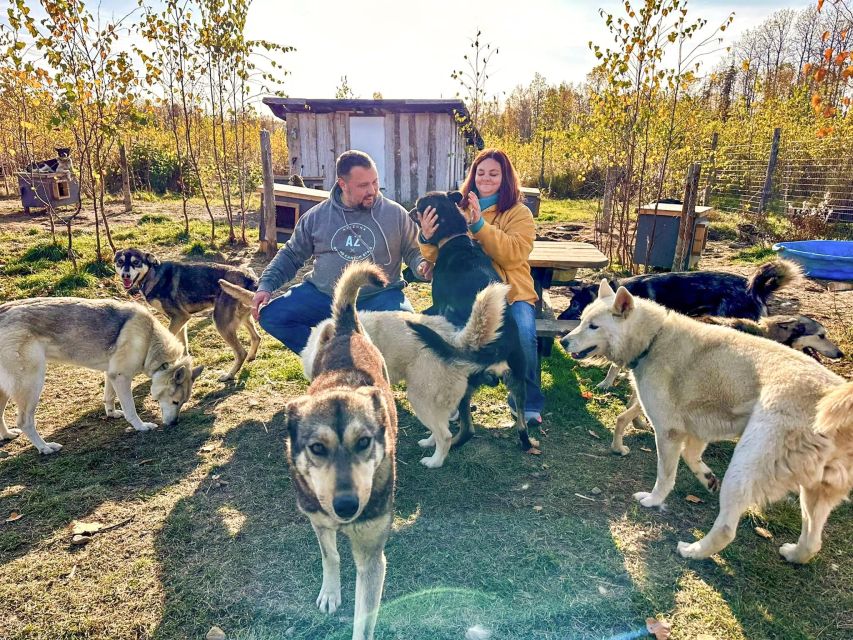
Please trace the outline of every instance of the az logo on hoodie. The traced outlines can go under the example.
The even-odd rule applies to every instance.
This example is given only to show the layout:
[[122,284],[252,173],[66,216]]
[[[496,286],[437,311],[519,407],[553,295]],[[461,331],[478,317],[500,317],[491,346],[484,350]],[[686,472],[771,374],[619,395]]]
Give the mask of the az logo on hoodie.
[[345,260],[350,262],[364,259],[373,254],[376,243],[375,233],[368,227],[359,223],[352,223],[340,228],[333,234],[331,241],[331,247]]

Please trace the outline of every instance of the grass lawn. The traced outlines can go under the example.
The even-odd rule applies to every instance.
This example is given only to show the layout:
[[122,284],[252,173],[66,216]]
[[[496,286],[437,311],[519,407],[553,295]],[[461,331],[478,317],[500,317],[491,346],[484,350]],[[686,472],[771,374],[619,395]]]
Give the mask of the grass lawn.
[[[830,516],[822,553],[808,566],[788,566],[777,553],[777,547],[798,537],[800,513],[795,497],[743,518],[735,542],[712,560],[692,563],[676,555],[677,540],[693,540],[711,527],[719,505],[682,465],[666,511],[641,509],[630,494],[651,489],[655,476],[654,434],[629,430],[626,441],[633,451],[623,459],[607,451],[615,416],[625,406],[625,384],[610,394],[593,389],[605,370],[577,365],[557,346],[542,367],[547,402],[541,457],[520,452],[501,389],[487,389],[475,396],[477,435],[436,471],[422,467],[417,439],[425,433],[399,389],[398,483],[394,530],[386,549],[388,568],[377,639],[461,639],[474,624],[493,631],[492,639],[613,639],[643,628],[648,615],[671,621],[674,639],[842,639],[853,634],[853,508],[845,504]],[[147,433],[128,433],[124,421],[103,418],[100,374],[61,366],[50,367],[38,417],[43,436],[66,445],[58,455],[42,458],[23,437],[0,447],[0,636],[5,639],[197,639],[217,624],[234,640],[350,638],[355,577],[347,540],[341,536],[343,605],[333,617],[322,614],[313,606],[321,583],[320,553],[308,520],[297,511],[284,455],[283,405],[306,388],[298,359],[265,334],[257,362],[246,365],[235,384],[218,383],[217,376],[230,365],[231,354],[205,315],[190,321],[191,348],[196,361],[206,366],[177,425]],[[76,275],[42,230],[4,232],[0,214],[0,301],[37,295],[125,296],[113,278],[93,265]],[[117,244],[144,246],[165,257],[187,256],[207,235],[207,223],[194,222],[188,239],[174,216],[150,216],[144,223],[114,227]],[[71,524],[79,520],[119,526],[97,535],[85,547],[71,545]],[[588,204],[543,201],[541,219],[575,220]],[[143,419],[157,421],[160,415],[141,376],[134,393]],[[724,472],[733,444],[711,445],[705,459],[718,474]],[[92,236],[81,232],[74,242],[84,257],[93,256]],[[426,307],[429,289],[419,284],[409,291],[417,305]],[[204,257],[232,258],[223,248]],[[769,530],[772,540],[757,535],[756,525]],[[15,407],[9,407],[6,422],[14,421]],[[257,269],[260,258],[244,250]],[[3,523],[13,510],[23,517]],[[697,504],[685,500],[692,493],[703,501]]]

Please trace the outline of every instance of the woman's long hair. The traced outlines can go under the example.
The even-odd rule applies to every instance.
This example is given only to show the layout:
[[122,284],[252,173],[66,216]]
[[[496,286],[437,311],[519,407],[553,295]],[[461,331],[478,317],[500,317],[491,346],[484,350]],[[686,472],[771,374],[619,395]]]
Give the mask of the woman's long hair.
[[479,164],[487,159],[493,159],[501,166],[502,180],[499,188],[497,208],[499,212],[507,211],[520,201],[522,197],[520,182],[517,173],[505,152],[495,148],[482,149],[476,157],[460,190],[465,198],[475,187],[475,177]]

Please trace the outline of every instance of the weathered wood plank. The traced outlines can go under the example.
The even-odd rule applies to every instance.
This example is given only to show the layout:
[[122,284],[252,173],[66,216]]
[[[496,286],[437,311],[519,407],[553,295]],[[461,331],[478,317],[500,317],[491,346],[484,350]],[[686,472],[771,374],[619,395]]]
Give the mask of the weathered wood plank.
[[400,162],[400,170],[399,174],[400,182],[400,191],[399,202],[409,202],[411,194],[410,165],[411,151],[409,148],[409,114],[399,114],[399,140]]
[[571,331],[580,324],[578,320],[564,320],[539,318],[535,320],[537,337],[553,338],[560,337]]
[[335,154],[336,158],[349,148],[348,131],[348,113],[339,112],[334,114],[335,118]]
[[561,241],[535,241],[533,249],[527,261],[531,267],[539,267],[555,269],[590,268],[600,268],[606,266],[609,262],[607,257],[591,244],[583,242]]
[[444,191],[450,190],[451,181],[449,168],[450,164],[450,157],[452,146],[452,136],[450,116],[445,114],[437,114],[435,133],[435,188]]
[[409,159],[410,201],[415,202],[419,194],[418,176],[419,172],[419,163],[421,157],[417,142],[418,138],[417,131],[416,115],[410,113],[408,131],[409,135],[407,147],[410,155]]
[[402,185],[401,174],[402,168],[401,131],[400,114],[396,112],[393,116],[393,133],[392,137],[394,185],[394,199],[399,202],[403,199],[402,192]]
[[415,114],[417,149],[418,156],[417,179],[417,195],[420,196],[427,192],[429,164],[429,138],[430,114]]
[[331,189],[335,180],[335,176],[334,129],[333,114],[319,114],[317,117],[317,142],[319,166],[319,171],[318,175],[324,175],[323,188],[327,190]]
[[264,232],[260,242],[260,249],[269,256],[273,256],[277,249],[276,216],[274,197],[274,183],[270,132],[263,128],[260,133],[260,144],[263,179],[263,202],[262,219],[264,223]]
[[300,166],[301,162],[301,149],[299,143],[299,128],[298,117],[294,114],[289,114],[286,122],[287,128],[288,163],[291,174],[301,174]]
[[385,179],[384,183],[385,191],[385,195],[390,198],[397,200],[395,193],[395,168],[394,145],[394,114],[385,114],[383,125],[384,141],[384,149]]
[[426,188],[428,192],[436,190],[436,159],[438,143],[436,137],[437,119],[439,114],[434,113],[430,113],[428,121],[428,138],[427,142],[428,148],[428,157],[427,180]]

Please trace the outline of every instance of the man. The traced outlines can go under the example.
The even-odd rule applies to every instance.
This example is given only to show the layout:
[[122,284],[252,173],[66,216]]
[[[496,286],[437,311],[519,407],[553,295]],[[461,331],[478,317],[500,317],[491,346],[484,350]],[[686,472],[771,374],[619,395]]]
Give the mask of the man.
[[[401,277],[401,266],[403,261],[424,279],[429,279],[431,267],[421,256],[417,240],[417,228],[402,206],[383,197],[379,190],[377,169],[372,159],[363,152],[352,150],[342,154],[336,161],[337,182],[328,199],[312,208],[299,219],[293,234],[262,273],[251,312],[265,330],[298,354],[306,344],[312,328],[331,315],[331,298],[336,281],[349,263],[360,260],[372,261],[384,270],[390,284],[383,288],[364,288],[356,306],[361,310],[414,310],[402,291],[405,283]],[[315,258],[313,270],[306,275],[302,283],[292,287],[282,296],[270,302],[272,292],[293,278],[304,263],[312,254]]]

